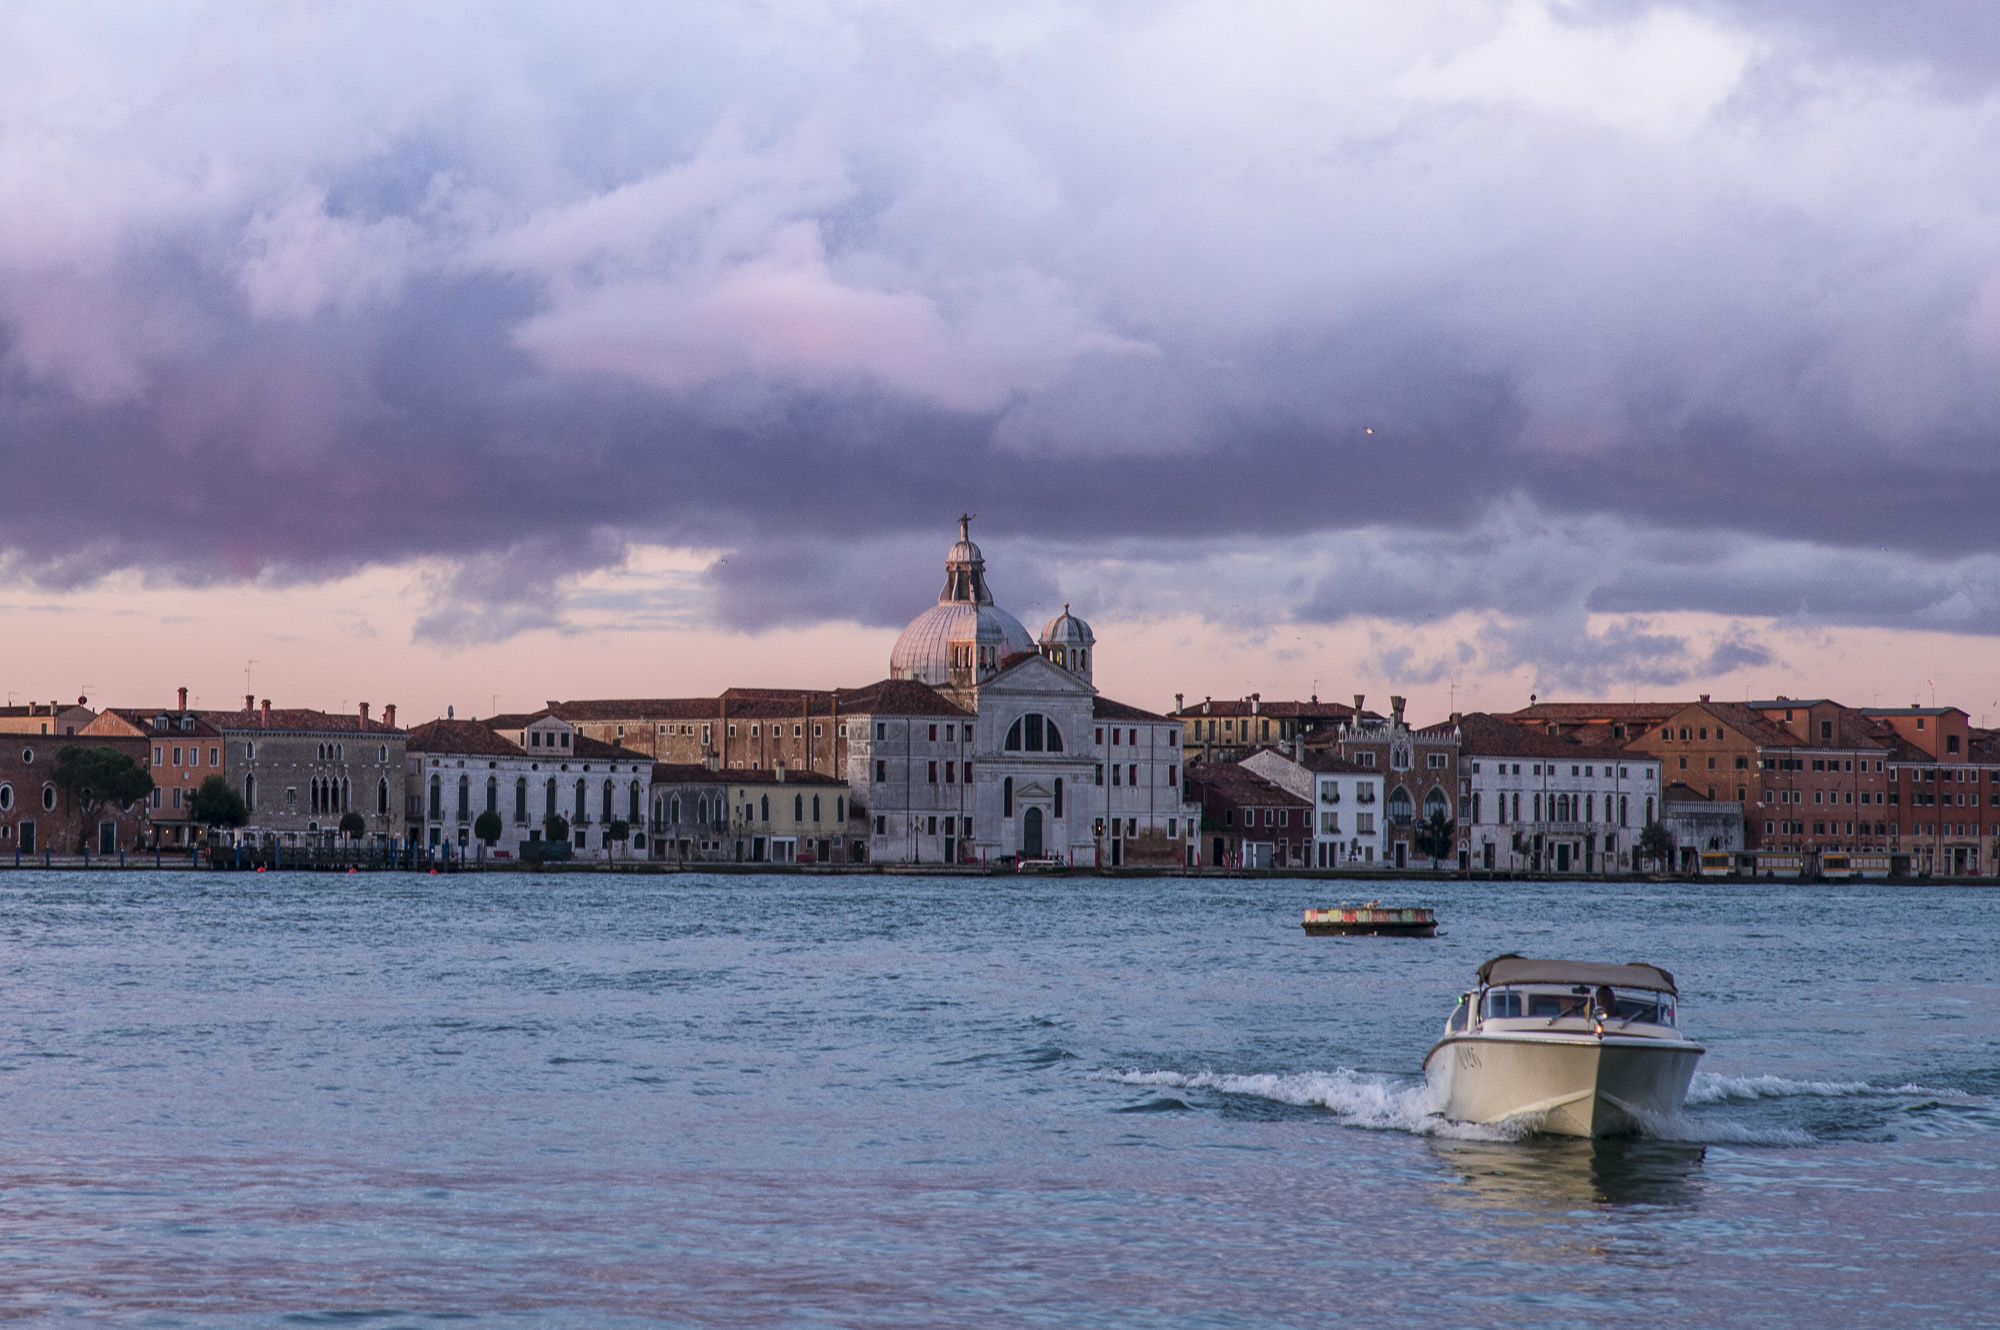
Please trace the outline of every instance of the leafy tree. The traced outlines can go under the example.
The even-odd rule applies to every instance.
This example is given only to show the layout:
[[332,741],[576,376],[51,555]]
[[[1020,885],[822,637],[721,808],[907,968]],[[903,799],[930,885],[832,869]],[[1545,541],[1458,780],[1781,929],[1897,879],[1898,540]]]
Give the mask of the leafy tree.
[[570,832],[570,826],[567,820],[558,814],[546,819],[544,823],[544,839],[552,841],[567,843]]
[[629,822],[623,819],[615,819],[606,827],[611,841],[623,843],[629,840],[632,828]]
[[247,819],[247,807],[240,793],[222,775],[211,775],[204,780],[193,795],[192,812],[194,820],[212,828],[225,826],[234,827],[243,825]]
[[1431,858],[1434,870],[1439,866],[1440,860],[1451,855],[1454,849],[1455,825],[1442,809],[1437,809],[1425,820],[1416,825],[1414,843],[1417,851]]
[[1657,862],[1663,862],[1670,866],[1675,848],[1673,838],[1660,822],[1656,820],[1646,824],[1640,835],[1638,848],[1644,858]]
[[366,823],[363,815],[355,811],[350,811],[342,816],[338,825],[339,833],[352,841],[365,833]]
[[498,814],[489,810],[481,813],[475,821],[473,827],[473,834],[489,848],[493,847],[503,834],[503,823]]
[[54,771],[54,783],[70,798],[80,817],[78,853],[86,852],[97,812],[108,803],[125,808],[149,796],[156,785],[151,776],[128,755],[110,746],[87,747],[71,745],[59,751]]

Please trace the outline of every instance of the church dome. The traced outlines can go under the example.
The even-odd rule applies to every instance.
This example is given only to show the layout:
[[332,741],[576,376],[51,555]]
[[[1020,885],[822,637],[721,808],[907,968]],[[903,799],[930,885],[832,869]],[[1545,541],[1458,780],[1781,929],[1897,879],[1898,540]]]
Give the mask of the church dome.
[[966,686],[993,674],[1008,656],[1037,650],[1025,626],[994,602],[985,582],[983,555],[969,537],[969,516],[960,518],[960,539],[948,552],[945,583],[937,604],[912,621],[899,638],[890,657],[890,677],[918,681],[933,686]]
[[1094,645],[1094,635],[1087,622],[1073,615],[1067,603],[1061,614],[1048,622],[1042,630],[1039,641],[1042,646],[1077,646],[1088,647]]
[[1087,681],[1091,678],[1091,655],[1095,637],[1087,622],[1073,615],[1066,603],[1062,614],[1045,624],[1039,639],[1038,648],[1044,658]]

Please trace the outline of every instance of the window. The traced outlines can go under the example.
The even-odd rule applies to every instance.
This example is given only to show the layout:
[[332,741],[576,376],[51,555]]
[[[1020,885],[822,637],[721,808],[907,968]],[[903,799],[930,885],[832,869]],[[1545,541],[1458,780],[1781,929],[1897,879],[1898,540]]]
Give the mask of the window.
[[[55,808],[56,800],[56,790],[52,784],[46,784],[42,792],[42,805],[45,810],[51,811]],[[180,807],[181,790],[177,786],[174,792],[175,801],[174,806]]]
[[1016,720],[1007,732],[1004,744],[1006,752],[1064,752],[1062,736],[1054,721],[1038,713],[1029,713]]
[[816,824],[820,823],[822,819],[821,808],[821,795],[815,794],[812,799],[812,821]]
[[887,778],[886,773],[886,761],[878,759],[875,763],[875,781],[879,783],[886,783]]
[[429,819],[434,821],[442,819],[442,791],[441,778],[434,774],[431,778],[429,786]]
[[1094,785],[1101,787],[1104,783],[1104,773],[1105,769],[1104,764],[1099,763],[1094,766]]
[[794,801],[793,819],[795,824],[804,823],[804,799],[802,794],[795,794]]
[[875,724],[875,734],[874,736],[877,741],[886,741],[886,724],[879,722]]
[[1121,778],[1123,769],[1120,764],[1111,764],[1110,769],[1112,786],[1117,787],[1121,785]]
[[1054,783],[1054,800],[1053,804],[1054,816],[1060,818],[1064,816],[1064,782],[1062,778],[1057,778]]
[[938,740],[938,727],[935,723],[928,726],[928,741],[934,743]]
[[1946,737],[1946,749],[1948,753],[1957,754],[1960,750],[1960,740],[1958,735],[1952,735]]
[[1014,813],[1014,785],[1013,778],[1009,777],[1003,781],[1003,817],[1012,817]]
[[933,760],[928,762],[928,783],[935,785],[938,783],[939,771],[938,769],[939,765],[937,761]]
[[1447,768],[1447,758],[1445,754],[1439,753],[1427,754],[1427,769],[1440,770]]
[[1138,766],[1135,764],[1128,765],[1128,784],[1135,787],[1139,784]]

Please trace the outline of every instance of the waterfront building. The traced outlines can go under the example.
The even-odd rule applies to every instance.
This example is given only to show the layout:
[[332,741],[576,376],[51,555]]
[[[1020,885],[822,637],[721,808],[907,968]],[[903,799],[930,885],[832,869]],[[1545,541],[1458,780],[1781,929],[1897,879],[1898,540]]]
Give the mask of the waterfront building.
[[[491,764],[487,770],[499,784],[501,802],[517,856],[520,845],[546,839],[556,817],[564,820],[574,859],[609,861],[648,857],[651,852],[647,821],[653,763],[644,755],[590,739],[549,710],[534,713],[497,715],[481,722],[432,721],[439,729],[433,743],[457,744],[458,725],[475,724],[519,754],[511,768],[514,789],[510,800],[501,762],[508,755],[496,750],[479,757],[468,748],[453,753]],[[427,766],[425,771],[444,776],[447,818],[438,818],[435,800],[439,791],[431,784],[411,785],[409,816],[414,839],[445,824],[444,838],[467,846],[465,833],[481,809],[462,817],[447,770]],[[619,822],[625,823],[625,840],[614,835]]]
[[228,775],[225,766],[226,741],[219,730],[187,707],[187,689],[179,689],[177,706],[153,711],[134,708],[109,708],[83,725],[77,737],[96,741],[115,740],[121,751],[131,751],[155,782],[147,802],[146,817],[150,825],[151,843],[164,847],[184,847],[202,841],[206,830],[194,820],[193,795],[210,775]]
[[1889,747],[1886,778],[1888,847],[1893,855],[1906,856],[1911,873],[1962,876],[1990,875],[2000,871],[2000,750],[1991,731],[1974,730],[1967,713],[1956,707],[1861,708]]
[[1238,765],[1310,803],[1311,845],[1306,865],[1320,869],[1374,865],[1380,860],[1383,844],[1380,771],[1359,766],[1323,749],[1308,748],[1296,739],[1289,750],[1282,748],[1258,749]]
[[76,735],[95,718],[97,713],[88,706],[86,698],[79,698],[73,707],[58,700],[47,702],[30,702],[23,705],[0,707],[0,734],[57,735]]
[[863,862],[867,856],[867,839],[861,818],[850,819],[849,793],[844,782],[826,773],[795,771],[782,764],[765,771],[725,770],[715,766],[658,763],[651,769],[653,858],[672,863],[746,863],[817,864]]
[[1736,863],[1735,855],[1745,849],[1745,822],[1742,803],[1730,798],[1709,796],[1683,782],[1674,781],[1662,793],[1662,825],[1674,842],[1674,867],[1689,874],[1697,870],[1701,852],[1729,852]]
[[1238,763],[1197,763],[1189,769],[1189,791],[1200,807],[1199,846],[1202,865],[1210,867],[1265,869],[1309,866],[1313,841],[1311,802]]
[[151,847],[153,831],[147,800],[128,806],[105,805],[92,811],[87,818],[72,792],[58,785],[53,774],[64,747],[109,747],[128,755],[141,768],[148,766],[149,739],[120,724],[89,732],[91,725],[106,720],[99,715],[73,735],[65,732],[14,731],[0,743],[0,856],[25,858],[42,854],[73,855],[82,847],[94,855]]
[[1630,871],[1642,866],[1635,857],[1640,832],[1660,815],[1660,762],[1650,754],[1631,752],[1623,735],[1614,736],[1610,725],[1519,724],[1513,717],[1474,713],[1460,717],[1459,765],[1467,795],[1461,809],[1469,831],[1470,867],[1476,870],[1547,874]]
[[364,827],[360,837],[380,847],[405,834],[406,734],[395,725],[395,706],[386,706],[381,720],[372,719],[366,701],[348,715],[307,708],[273,708],[270,700],[247,696],[241,711],[198,710],[188,714],[220,735],[223,773],[245,800],[247,824],[228,835],[260,843],[333,845],[341,839],[340,824],[347,813],[359,814]]
[[1414,843],[1416,823],[1441,813],[1454,827],[1458,867],[1469,867],[1470,847],[1460,820],[1460,790],[1458,716],[1439,726],[1412,730],[1404,720],[1405,698],[1392,695],[1390,717],[1351,716],[1333,733],[1334,747],[1341,758],[1365,770],[1379,773],[1384,785],[1383,808],[1384,862],[1394,868],[1429,865],[1428,856],[1418,854]]
[[1198,704],[1186,705],[1183,695],[1176,695],[1174,711],[1168,715],[1182,725],[1181,746],[1192,761],[1217,763],[1241,761],[1261,747],[1292,744],[1295,740],[1330,735],[1358,713],[1380,719],[1361,710],[1365,697],[1356,694],[1353,706],[1322,701],[1315,695],[1308,701],[1263,701],[1259,693],[1232,700],[1205,698]]
[[900,858],[930,848],[928,813],[923,814],[924,846],[912,844],[915,822],[897,815],[923,798],[946,764],[957,762],[958,856],[967,861],[1054,857],[1073,864],[1178,866],[1190,861],[1197,806],[1184,797],[1179,724],[1166,717],[1101,697],[1093,684],[1095,637],[1090,627],[1066,608],[1034,636],[996,602],[987,584],[983,554],[969,538],[969,518],[961,518],[959,540],[948,553],[939,601],[907,625],[891,653],[889,683],[920,687],[957,710],[956,719],[925,702],[923,717],[862,717],[866,702],[844,699],[848,783],[874,821],[871,855]]

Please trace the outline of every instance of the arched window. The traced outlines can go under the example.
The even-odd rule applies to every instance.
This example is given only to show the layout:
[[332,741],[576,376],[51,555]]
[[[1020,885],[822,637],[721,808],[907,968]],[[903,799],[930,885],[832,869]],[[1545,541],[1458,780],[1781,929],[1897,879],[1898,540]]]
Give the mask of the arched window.
[[709,801],[705,796],[698,800],[697,815],[699,825],[705,825],[710,822]]
[[11,785],[5,784],[0,784],[0,811],[12,810],[14,797]]
[[468,820],[470,812],[470,784],[468,776],[462,775],[458,778],[457,795],[457,820],[461,822]]
[[677,795],[668,802],[668,821],[677,826],[680,822],[680,801]]
[[1014,813],[1014,784],[1012,776],[1003,780],[1003,817],[1012,817]]
[[485,811],[497,814],[498,802],[498,783],[496,777],[488,776],[486,783]]
[[796,825],[804,822],[804,795],[795,793],[793,818]]
[[819,824],[822,818],[821,795],[815,794],[812,799],[812,820],[815,825]]
[[602,810],[602,820],[607,823],[614,820],[614,786],[610,780],[605,780],[603,787]]
[[389,788],[385,777],[378,781],[378,814],[387,815],[389,811]]
[[588,820],[587,783],[580,778],[575,782],[574,797],[575,820],[579,825],[586,824]]
[[767,823],[770,821],[770,799],[768,794],[760,796],[760,812],[761,816],[760,820]]
[[1062,778],[1057,778],[1054,783],[1054,795],[1053,806],[1054,816],[1059,818],[1064,816],[1064,782]]
[[514,820],[518,823],[525,823],[528,817],[527,810],[527,782],[525,776],[517,777],[514,806]]
[[846,821],[846,816],[844,800],[844,796],[836,796],[836,814],[835,821],[844,826]]
[[[256,805],[255,797],[256,789],[256,779],[254,775],[246,775],[244,782],[244,799],[246,812],[254,812]],[[1,809],[11,804],[11,789],[6,794],[5,802],[0,802]]]
[[1064,748],[1062,736],[1054,721],[1038,713],[1030,713],[1017,719],[1009,729],[1004,742],[1004,750],[1015,752],[1063,752]]
[[557,807],[557,784],[555,778],[551,777],[546,780],[545,793],[545,820],[553,820],[558,816]]
[[1386,804],[1387,816],[1392,823],[1407,825],[1413,821],[1413,806],[1410,794],[1403,786],[1399,785],[1388,796]]
[[1446,799],[1441,790],[1434,787],[1427,795],[1424,802],[1424,815],[1427,822],[1435,815],[1442,814],[1449,817]]
[[642,795],[639,783],[635,781],[629,785],[629,820],[636,823],[641,820],[642,800]]
[[434,821],[442,819],[442,795],[441,778],[434,773],[430,780],[429,797],[429,818]]
[[54,784],[45,784],[42,793],[42,806],[45,811],[52,811],[56,805],[56,790]]

